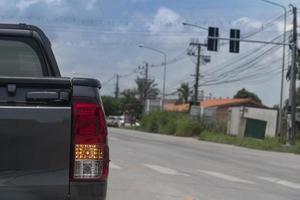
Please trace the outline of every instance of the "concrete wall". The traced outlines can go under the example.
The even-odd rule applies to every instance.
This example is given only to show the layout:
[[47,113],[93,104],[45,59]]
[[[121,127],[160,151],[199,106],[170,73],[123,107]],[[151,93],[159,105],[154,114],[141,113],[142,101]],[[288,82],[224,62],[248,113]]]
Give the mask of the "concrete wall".
[[217,108],[215,107],[211,107],[209,108],[205,108],[207,109],[201,108],[201,115],[203,118],[204,119],[210,121],[214,121],[216,120],[215,115],[216,117]]
[[265,121],[267,122],[266,131],[266,137],[275,137],[276,135],[277,114],[277,110],[267,109],[255,108],[245,107],[244,110],[244,118],[247,118],[260,120]]
[[238,108],[230,108],[228,112],[228,119],[227,130],[227,134],[232,135],[236,135],[236,136],[240,134],[240,125],[241,117],[242,113],[240,109],[242,108],[240,107],[236,107]]
[[246,123],[246,119],[253,119],[265,121],[267,122],[265,136],[268,137],[275,137],[276,135],[277,114],[277,110],[266,109],[249,107],[232,107],[229,109],[228,120],[228,125],[227,134],[234,135],[238,135],[243,136],[245,131]]
[[228,107],[210,107],[208,108],[204,108],[206,109],[201,108],[201,115],[204,119],[212,121],[216,121],[223,122],[227,123],[228,119]]
[[227,123],[228,119],[228,115],[229,107],[221,107],[217,108],[216,112],[216,116],[215,116],[217,121],[222,122],[223,122]]

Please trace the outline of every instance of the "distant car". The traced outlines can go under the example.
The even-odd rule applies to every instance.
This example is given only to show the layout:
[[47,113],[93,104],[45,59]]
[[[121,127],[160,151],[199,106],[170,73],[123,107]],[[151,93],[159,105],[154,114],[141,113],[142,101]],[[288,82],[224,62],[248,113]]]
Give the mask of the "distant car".
[[140,122],[136,121],[135,126],[140,126]]
[[125,120],[124,116],[114,116],[110,115],[109,117],[108,115],[107,121],[107,125],[110,126],[115,127],[119,127],[124,126],[125,122]]
[[108,116],[107,121],[107,126],[118,127],[118,116]]
[[125,124],[125,116],[123,115],[121,116],[119,116],[118,119],[118,127],[124,126]]

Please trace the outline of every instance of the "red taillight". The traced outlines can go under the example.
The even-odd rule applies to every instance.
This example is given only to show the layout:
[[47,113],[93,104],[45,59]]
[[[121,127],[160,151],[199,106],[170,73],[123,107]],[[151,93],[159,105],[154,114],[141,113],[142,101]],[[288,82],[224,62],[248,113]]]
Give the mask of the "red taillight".
[[78,102],[73,102],[73,135],[74,133],[73,142],[73,158],[74,156],[72,174],[71,176],[72,180],[106,180],[108,175],[108,167],[109,159],[107,141],[107,131],[104,113],[101,106],[96,103]]

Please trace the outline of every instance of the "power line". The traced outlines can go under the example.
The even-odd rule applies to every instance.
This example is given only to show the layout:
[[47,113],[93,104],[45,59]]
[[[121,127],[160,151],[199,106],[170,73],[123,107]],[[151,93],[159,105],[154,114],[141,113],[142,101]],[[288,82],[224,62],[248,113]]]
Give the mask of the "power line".
[[116,77],[116,75],[113,75],[112,77],[107,80],[103,82],[102,81],[102,86],[105,86],[106,85]]

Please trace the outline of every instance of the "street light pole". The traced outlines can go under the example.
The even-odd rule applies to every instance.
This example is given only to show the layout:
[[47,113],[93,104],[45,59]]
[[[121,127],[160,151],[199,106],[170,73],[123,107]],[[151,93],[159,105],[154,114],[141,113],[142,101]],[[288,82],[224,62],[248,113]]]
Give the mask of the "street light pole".
[[[283,113],[283,98],[284,82],[284,78],[285,62],[286,46],[287,45],[283,45],[282,66],[281,75],[281,82],[280,97],[279,114],[277,126],[277,135],[279,136],[281,133],[282,111]],[[285,44],[286,42],[286,31],[287,15],[287,11],[286,7],[278,3],[268,0],[260,0],[262,1],[273,5],[282,8],[284,11],[284,25],[283,42]]]
[[182,22],[182,25],[186,26],[190,26],[198,28],[204,30],[208,31],[208,28],[207,28],[197,25],[185,22]]
[[164,58],[164,66],[163,81],[163,90],[162,103],[161,110],[164,110],[165,96],[166,81],[166,72],[167,60],[167,56],[164,52],[163,54]]
[[164,64],[163,80],[162,97],[162,101],[161,110],[164,110],[165,96],[166,80],[166,76],[167,60],[167,54],[164,52],[160,50],[140,44],[139,46],[138,44],[139,48],[143,48],[148,49],[154,51],[163,55],[164,59],[163,66]]

